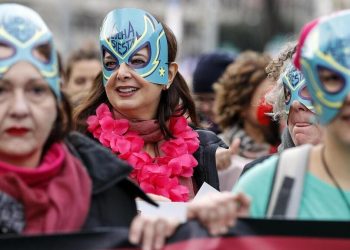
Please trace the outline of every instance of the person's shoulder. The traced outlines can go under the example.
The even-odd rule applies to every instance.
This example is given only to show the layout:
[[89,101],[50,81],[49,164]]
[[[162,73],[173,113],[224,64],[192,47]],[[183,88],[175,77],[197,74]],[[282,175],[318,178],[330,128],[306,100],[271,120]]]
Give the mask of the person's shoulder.
[[251,170],[254,167],[263,162],[267,159],[271,157],[273,155],[266,155],[261,157],[260,157],[250,162],[245,165],[241,174],[241,176],[242,176],[247,173],[247,171]]
[[236,192],[246,190],[254,191],[259,189],[258,186],[264,186],[271,182],[278,162],[278,155],[274,155],[272,156],[257,164],[256,164],[254,168],[249,171],[243,176],[240,178],[237,184],[234,188],[234,192]]
[[195,129],[195,130],[198,134],[199,135],[200,145],[205,146],[209,145],[216,144],[221,147],[228,148],[226,144],[222,141],[220,137],[219,137],[213,132],[209,130],[201,129]]
[[90,176],[94,181],[94,185],[100,182],[104,183],[105,182],[112,179],[117,180],[125,179],[132,170],[130,166],[120,159],[109,150],[103,146],[92,139],[78,132],[71,132],[66,138],[65,143],[68,147],[71,153],[77,158],[81,161],[88,171]]
[[242,177],[243,179],[246,175],[247,177],[248,178],[253,178],[258,177],[267,173],[274,172],[275,169],[277,165],[279,157],[279,155],[275,154],[277,155],[272,155],[269,157],[255,164],[254,168],[252,169],[243,176]]
[[271,190],[273,183],[274,175],[278,161],[278,155],[273,155],[261,163],[258,164],[252,169],[239,179],[237,183],[233,189],[233,193],[243,193],[249,196],[251,199],[250,216],[258,218],[263,218],[265,215],[268,202],[270,196]]

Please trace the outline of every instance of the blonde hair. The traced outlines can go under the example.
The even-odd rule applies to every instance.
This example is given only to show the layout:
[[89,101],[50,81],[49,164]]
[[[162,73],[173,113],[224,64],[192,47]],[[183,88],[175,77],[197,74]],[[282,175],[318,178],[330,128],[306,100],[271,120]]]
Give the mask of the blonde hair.
[[271,61],[266,68],[266,72],[269,79],[273,80],[276,84],[274,88],[266,94],[265,98],[267,102],[273,106],[273,119],[277,120],[280,119],[287,119],[287,114],[285,108],[285,102],[284,89],[282,81],[282,77],[284,72],[288,69],[293,62],[292,61],[294,53],[296,52],[297,44],[296,42],[292,42],[287,44],[285,48],[282,51],[277,58]]

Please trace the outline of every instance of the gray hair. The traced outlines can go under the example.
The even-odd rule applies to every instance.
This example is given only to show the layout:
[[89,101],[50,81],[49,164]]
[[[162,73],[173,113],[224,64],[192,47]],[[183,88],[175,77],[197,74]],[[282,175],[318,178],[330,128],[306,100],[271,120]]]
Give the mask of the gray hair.
[[272,60],[266,68],[266,70],[269,79],[273,80],[276,84],[273,89],[266,94],[265,98],[268,103],[273,106],[273,111],[271,115],[274,120],[287,119],[287,113],[285,109],[285,104],[284,89],[282,81],[283,74],[292,66],[292,59],[295,52],[297,44],[294,42],[286,45],[286,46],[278,56],[276,59]]

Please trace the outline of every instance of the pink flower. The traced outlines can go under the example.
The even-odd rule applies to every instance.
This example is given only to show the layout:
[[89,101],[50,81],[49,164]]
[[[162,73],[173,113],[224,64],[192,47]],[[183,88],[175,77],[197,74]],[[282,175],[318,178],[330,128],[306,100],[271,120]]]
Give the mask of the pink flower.
[[193,154],[194,153],[198,150],[199,146],[199,140],[198,138],[194,138],[190,140],[187,140],[186,138],[185,142],[187,146],[188,152],[189,154]]
[[107,116],[100,120],[101,129],[112,134],[120,135],[124,135],[127,131],[129,127],[129,124],[127,120],[125,119],[115,120],[111,117]]
[[175,134],[180,134],[187,129],[188,125],[185,117],[181,116],[179,117],[174,117],[170,118],[169,129]]
[[157,186],[157,181],[162,183],[166,183],[168,179],[164,178],[163,180],[159,180],[163,178],[159,177],[157,178],[153,178],[154,182],[147,182],[149,181],[141,182],[140,185],[141,189],[145,192],[163,196],[169,198],[169,192],[165,186]]
[[175,158],[169,161],[168,166],[172,171],[172,176],[176,176],[191,177],[193,174],[193,168],[197,166],[198,164],[197,160],[190,154],[186,154]]
[[131,152],[139,152],[143,149],[144,143],[143,139],[139,136],[135,134],[129,133],[128,132],[125,136],[125,137],[131,144],[131,149],[130,147]]
[[128,120],[124,119],[118,119],[120,120],[115,120],[114,127],[114,132],[119,135],[123,135],[127,132],[129,128],[129,124]]
[[169,190],[167,184],[168,186],[169,181],[169,177],[165,176],[152,176],[152,177],[144,181],[141,181],[140,183],[140,187],[147,193],[151,193],[164,196],[165,197],[169,198]]
[[188,153],[188,150],[187,145],[183,139],[181,138],[176,138],[178,139],[174,139],[167,141],[165,141],[160,147],[161,150],[167,155],[171,157],[175,157],[180,155]]
[[101,127],[104,132],[113,133],[114,127],[114,119],[111,117],[107,116],[100,119],[100,123]]
[[130,152],[131,145],[130,141],[121,136],[117,136],[116,134],[110,141],[110,146],[113,151],[117,153],[124,154]]
[[149,164],[152,163],[152,159],[149,155],[149,154],[145,152],[142,152],[138,153],[134,153],[130,154],[129,158],[127,160],[128,163],[133,167],[138,170],[140,170],[145,164]]
[[110,147],[110,143],[112,138],[110,133],[106,132],[104,132],[101,128],[101,132],[99,137],[99,141],[100,141],[103,146],[104,144],[104,146],[109,148]]
[[141,188],[145,193],[149,193],[156,194],[155,187],[151,184],[148,182],[143,182],[139,183],[139,184]]
[[87,119],[87,120],[88,127],[87,128],[89,132],[93,133],[94,130],[98,127],[99,127],[99,118],[98,120],[97,116],[93,115],[91,117],[90,115]]
[[189,192],[188,188],[182,185],[177,185],[175,186],[169,190],[169,197],[172,201],[177,202],[184,202],[189,200]]
[[112,117],[112,114],[110,110],[109,109],[108,105],[107,105],[103,103],[96,109],[96,114],[99,120],[100,120],[105,117]]
[[140,171],[140,175],[139,180],[141,182],[154,177],[161,178],[159,177],[169,178],[171,172],[165,165],[161,166],[157,165],[159,164],[151,163],[147,163],[149,164],[145,164]]
[[160,165],[168,165],[168,163],[172,158],[173,160],[173,157],[167,156],[159,156],[161,157],[156,157],[155,160],[156,163]]
[[176,138],[181,138],[186,143],[187,147],[187,152],[193,154],[198,149],[199,145],[199,141],[198,137],[199,137],[198,133],[188,126],[187,121],[185,117],[181,116],[182,117],[172,117],[170,120],[169,127],[170,129],[173,133]]

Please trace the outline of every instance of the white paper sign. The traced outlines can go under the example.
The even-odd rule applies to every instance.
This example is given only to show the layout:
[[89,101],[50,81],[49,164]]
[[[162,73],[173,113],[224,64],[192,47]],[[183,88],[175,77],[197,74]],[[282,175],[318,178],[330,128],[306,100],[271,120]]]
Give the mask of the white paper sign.
[[[157,202],[159,206],[156,207],[142,200],[136,200],[137,208],[140,213],[144,215],[153,216],[158,216],[168,218],[177,218],[181,222],[185,222],[187,219],[187,207],[186,202]],[[204,196],[210,193],[218,193],[218,191],[205,182],[204,182],[194,198],[195,200]]]
[[136,200],[137,208],[140,212],[141,214],[146,215],[153,216],[157,216],[169,218],[176,218],[181,222],[185,222],[187,217],[187,210],[186,203],[184,202],[157,202],[159,205],[159,207],[156,207],[144,201],[140,200]]
[[205,196],[210,193],[219,193],[219,191],[214,188],[208,184],[209,183],[204,182],[201,187],[198,191],[196,195],[193,200],[196,200],[204,196]]

